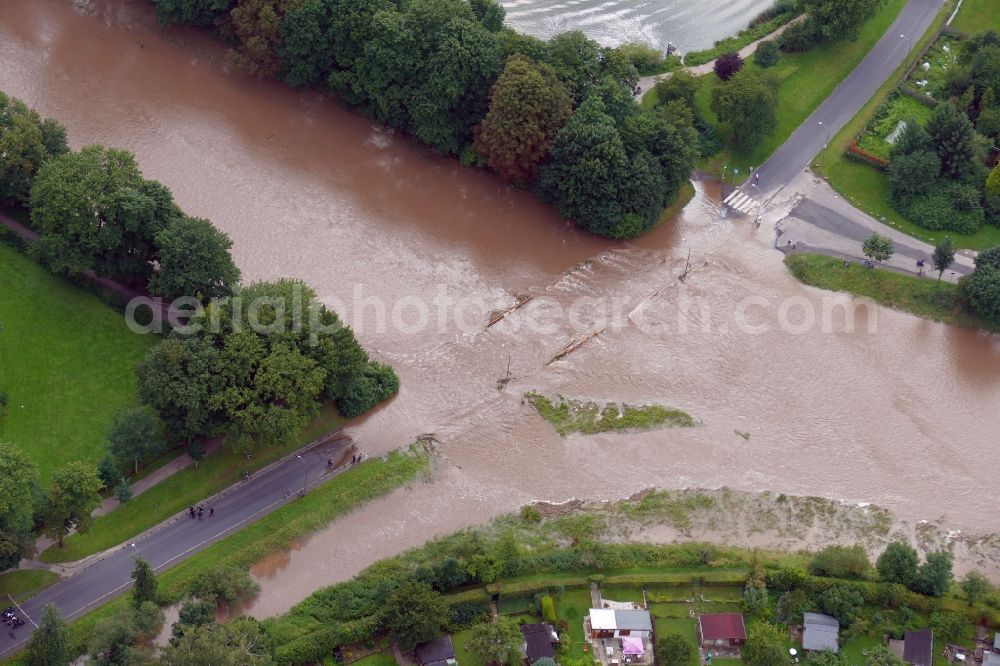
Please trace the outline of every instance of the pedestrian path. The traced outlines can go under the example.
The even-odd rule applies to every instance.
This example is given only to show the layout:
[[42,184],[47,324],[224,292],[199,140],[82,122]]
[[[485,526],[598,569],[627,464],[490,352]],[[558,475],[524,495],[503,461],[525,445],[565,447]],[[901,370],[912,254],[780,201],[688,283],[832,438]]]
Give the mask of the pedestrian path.
[[744,214],[748,215],[756,212],[759,207],[759,202],[754,198],[747,195],[737,189],[732,192],[724,201],[727,206]]

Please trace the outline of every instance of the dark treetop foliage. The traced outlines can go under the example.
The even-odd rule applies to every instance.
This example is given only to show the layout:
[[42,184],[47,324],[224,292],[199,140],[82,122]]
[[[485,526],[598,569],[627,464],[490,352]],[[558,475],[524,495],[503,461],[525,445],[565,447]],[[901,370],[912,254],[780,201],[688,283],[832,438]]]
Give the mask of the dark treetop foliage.
[[20,100],[0,92],[0,205],[26,205],[29,200],[32,183],[36,173],[43,163],[68,152],[65,128],[52,119],[42,119],[36,111],[30,109]]
[[240,273],[229,252],[233,244],[225,233],[217,229],[207,220],[185,216],[173,219],[154,237],[159,249],[159,270],[151,276],[149,283],[150,292],[172,300],[184,296],[194,296],[206,304],[208,300],[230,295],[239,283]]
[[733,132],[735,143],[744,150],[755,147],[774,131],[777,125],[776,107],[777,103],[776,87],[768,77],[760,75],[747,69],[739,72],[729,80],[720,84],[713,90],[711,107],[721,121],[727,123]]
[[888,582],[897,583],[907,586],[911,585],[917,574],[918,560],[918,554],[914,548],[908,544],[901,542],[891,542],[877,559],[876,568],[881,578]]
[[713,69],[718,78],[723,81],[727,81],[733,77],[736,73],[742,69],[744,62],[738,53],[732,52],[724,54],[717,58]]
[[21,449],[0,441],[0,477],[3,481],[0,485],[0,571],[17,566],[22,557],[31,553],[35,544],[31,532],[33,525],[33,515],[40,496],[37,468],[28,456]]

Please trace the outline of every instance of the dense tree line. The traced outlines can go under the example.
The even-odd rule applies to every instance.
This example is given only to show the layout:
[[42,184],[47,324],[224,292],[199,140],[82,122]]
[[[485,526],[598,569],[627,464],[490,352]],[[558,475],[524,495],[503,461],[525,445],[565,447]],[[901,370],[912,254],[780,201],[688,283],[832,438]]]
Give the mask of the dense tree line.
[[401,129],[440,153],[459,156],[464,164],[483,164],[509,182],[536,189],[540,197],[582,227],[597,234],[622,238],[638,235],[652,227],[690,173],[698,143],[691,110],[641,110],[632,97],[639,78],[636,64],[648,68],[649,52],[634,48],[605,49],[579,32],[566,32],[544,42],[503,26],[504,10],[493,0],[360,0],[352,3],[341,0],[153,0],[161,22],[215,27],[222,36],[234,41],[233,60],[252,73],[276,76],[290,85],[323,87],[347,104],[392,127]]

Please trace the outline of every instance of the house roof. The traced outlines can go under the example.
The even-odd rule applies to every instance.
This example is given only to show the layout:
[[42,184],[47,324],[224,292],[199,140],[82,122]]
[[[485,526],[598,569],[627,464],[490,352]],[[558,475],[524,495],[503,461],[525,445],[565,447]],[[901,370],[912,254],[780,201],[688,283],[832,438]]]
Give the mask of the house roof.
[[645,651],[643,641],[643,639],[639,637],[626,636],[621,638],[622,652],[625,655],[643,655]]
[[590,616],[591,628],[594,630],[613,630],[617,629],[615,611],[610,609],[590,609]]
[[552,644],[555,632],[552,626],[546,622],[541,624],[528,624],[522,625],[520,629],[525,640],[525,652],[528,660],[531,664],[544,657],[555,658],[555,652]]
[[917,631],[906,631],[904,637],[904,651],[903,660],[908,663],[914,666],[932,666],[933,654],[933,630],[925,628]]
[[617,630],[640,631],[652,631],[652,620],[649,612],[645,610],[614,610],[614,617]]
[[440,662],[443,663],[449,660],[455,660],[456,656],[450,635],[446,635],[436,639],[419,644],[415,649],[415,653],[419,662],[427,666]]
[[742,614],[732,613],[723,613],[721,614],[707,614],[700,616],[699,621],[701,632],[702,640],[746,640],[746,633]]
[[839,652],[838,636],[839,632],[839,622],[831,616],[814,613],[804,613],[804,629],[802,641],[802,646],[804,650],[819,651],[828,650],[835,653]]

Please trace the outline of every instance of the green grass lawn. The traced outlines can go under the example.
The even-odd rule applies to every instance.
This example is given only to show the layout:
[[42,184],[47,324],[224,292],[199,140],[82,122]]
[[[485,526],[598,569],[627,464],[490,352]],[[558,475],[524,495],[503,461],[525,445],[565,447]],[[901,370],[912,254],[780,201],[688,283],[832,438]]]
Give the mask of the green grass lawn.
[[393,655],[388,651],[384,651],[369,655],[359,660],[350,663],[354,666],[396,666],[396,661]]
[[[719,81],[713,73],[702,77],[702,84],[696,96],[696,105],[705,119],[716,127],[724,141],[723,151],[699,163],[701,169],[720,176],[724,165],[738,168],[742,174],[748,173],[748,168],[758,166],[782,144],[857,65],[883,35],[906,3],[906,0],[889,0],[876,16],[863,27],[857,40],[825,44],[803,54],[783,54],[778,64],[770,69],[781,81],[778,97],[778,126],[775,132],[757,148],[747,151],[738,150],[732,143],[730,131],[720,123],[710,108],[712,91]],[[745,66],[753,68],[752,59]]]
[[117,545],[240,480],[244,470],[254,471],[339,427],[344,420],[334,406],[327,404],[307,428],[284,446],[265,450],[249,460],[225,447],[202,460],[197,467],[190,466],[174,474],[109,514],[97,518],[91,529],[86,534],[74,534],[66,539],[62,549],[52,545],[39,556],[42,561],[52,563],[74,561]]
[[60,576],[52,572],[38,569],[21,569],[0,573],[0,599],[6,601],[9,594],[19,603],[29,598],[58,581]]
[[996,0],[965,0],[952,26],[961,31],[969,34],[984,30],[1000,31],[1000,13],[996,4]]
[[918,316],[952,325],[993,330],[966,312],[960,304],[957,285],[938,281],[932,277],[919,277],[897,273],[886,269],[869,270],[856,263],[850,263],[846,268],[841,259],[816,254],[796,254],[786,257],[785,263],[796,278],[809,285],[834,291],[843,291],[870,298],[879,304],[908,312]]
[[57,466],[70,461],[81,460],[96,464],[104,454],[106,431],[118,409],[136,401],[135,365],[158,339],[150,335],[137,335],[126,329],[124,317],[101,302],[98,298],[60,279],[6,244],[0,243],[0,323],[0,388],[9,394],[8,416],[0,419],[0,438],[24,449],[37,464],[44,486]]
[[473,630],[471,628],[452,634],[452,639],[457,661],[461,666],[485,666],[481,658],[467,647]]

